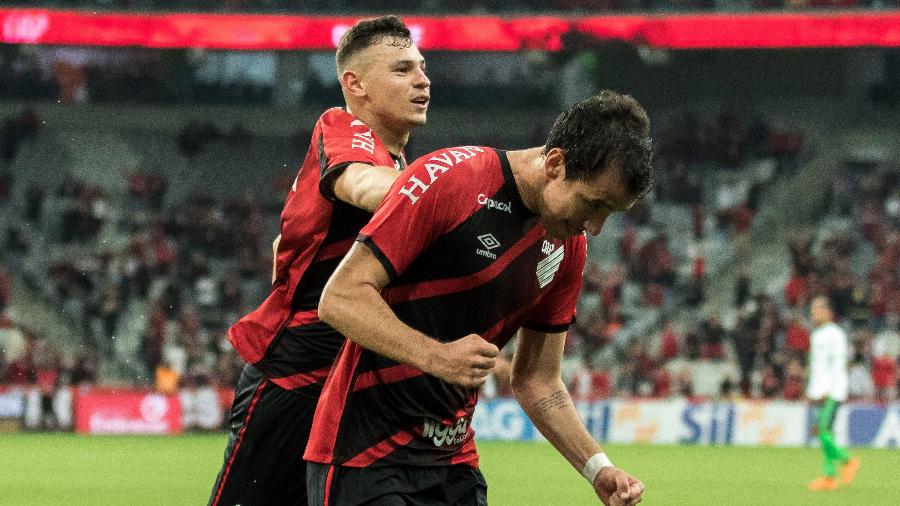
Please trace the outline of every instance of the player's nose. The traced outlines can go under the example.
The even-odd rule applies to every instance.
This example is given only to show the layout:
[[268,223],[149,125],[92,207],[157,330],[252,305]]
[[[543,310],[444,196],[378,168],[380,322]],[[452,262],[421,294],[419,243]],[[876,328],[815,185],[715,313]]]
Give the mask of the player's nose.
[[426,88],[430,86],[430,80],[423,69],[417,68],[414,78],[413,86],[417,88]]
[[593,217],[585,221],[583,225],[585,231],[589,233],[593,236],[597,236],[601,231],[606,219],[608,215],[605,213],[600,216]]

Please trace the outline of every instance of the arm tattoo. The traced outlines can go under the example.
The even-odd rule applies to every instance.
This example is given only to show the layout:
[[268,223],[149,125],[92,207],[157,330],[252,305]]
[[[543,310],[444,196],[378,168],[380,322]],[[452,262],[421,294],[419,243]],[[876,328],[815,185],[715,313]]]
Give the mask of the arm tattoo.
[[544,415],[554,410],[562,409],[568,405],[571,399],[565,390],[559,390],[554,393],[538,400],[532,405],[536,415]]

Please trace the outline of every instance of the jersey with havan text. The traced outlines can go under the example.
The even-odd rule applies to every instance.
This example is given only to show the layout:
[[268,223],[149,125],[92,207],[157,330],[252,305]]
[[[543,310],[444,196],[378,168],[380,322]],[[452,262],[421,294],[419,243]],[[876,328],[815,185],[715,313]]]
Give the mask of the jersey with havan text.
[[276,255],[276,278],[270,295],[256,310],[245,316],[229,329],[228,337],[241,356],[265,374],[269,380],[283,388],[317,397],[344,338],[332,328],[318,319],[317,306],[325,283],[352,245],[361,227],[369,221],[372,214],[336,199],[332,191],[333,180],[351,163],[362,163],[377,166],[392,166],[401,171],[405,165],[402,156],[394,157],[378,137],[364,122],[342,108],[332,108],[323,113],[314,127],[310,147],[288,195],[280,220],[281,237]]
[[[504,151],[470,146],[441,150],[416,160],[396,182],[369,223],[357,239],[371,249],[391,278],[381,295],[402,322],[444,343],[475,333],[501,348],[522,327],[550,333],[565,331],[574,318],[586,254],[586,240],[583,233],[563,241],[549,238],[538,216],[524,206]],[[348,341],[340,353],[320,399],[305,459],[314,462],[355,467],[394,465],[437,466],[463,463],[477,468],[478,458],[470,424],[479,391],[450,384],[408,365],[401,364]]]

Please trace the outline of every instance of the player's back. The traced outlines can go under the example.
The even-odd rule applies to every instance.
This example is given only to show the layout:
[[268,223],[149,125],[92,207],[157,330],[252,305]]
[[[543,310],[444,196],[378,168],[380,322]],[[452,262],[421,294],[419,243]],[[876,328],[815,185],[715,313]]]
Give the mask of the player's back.
[[[452,341],[473,333],[502,347],[521,326],[551,332],[564,330],[570,322],[577,293],[587,247],[583,234],[563,241],[549,238],[535,213],[531,212],[522,201],[505,153],[488,148],[464,147],[439,151],[416,160],[394,185],[372,221],[363,228],[359,239],[375,253],[392,280],[381,294],[402,322],[442,342]],[[348,342],[342,351],[322,399],[315,426],[329,434],[312,438],[307,456],[315,461],[354,466],[392,464],[438,465],[457,463],[477,464],[470,423],[478,392],[448,383]]]
[[281,235],[275,259],[275,279],[271,294],[257,309],[240,320],[229,331],[229,339],[244,359],[262,371],[270,380],[283,388],[307,391],[311,396],[316,396],[344,339],[339,333],[318,319],[317,308],[325,283],[352,245],[361,227],[368,222],[371,214],[335,198],[332,189],[333,179],[351,163],[403,167],[402,157],[393,157],[375,133],[359,119],[340,108],[332,108],[323,113],[314,127],[310,147],[293,183],[281,215]]

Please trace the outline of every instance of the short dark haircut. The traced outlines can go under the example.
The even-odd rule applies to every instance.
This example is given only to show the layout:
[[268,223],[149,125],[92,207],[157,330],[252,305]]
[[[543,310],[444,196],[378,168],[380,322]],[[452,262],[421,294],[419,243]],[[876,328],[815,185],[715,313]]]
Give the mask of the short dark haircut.
[[616,165],[620,168],[623,180],[631,193],[641,198],[653,187],[654,177],[651,163],[652,157],[652,143],[649,133],[649,119],[641,105],[633,97],[605,89],[597,95],[573,105],[559,115],[551,129],[544,150],[545,155],[551,148],[559,148],[564,152],[566,180],[585,180],[599,175],[608,167]]
[[390,39],[388,43],[402,47],[408,47],[413,44],[410,31],[400,18],[390,15],[372,19],[367,19],[359,21],[345,32],[338,44],[336,52],[336,61],[338,72],[342,71],[352,56],[367,47],[378,44],[388,38]]

